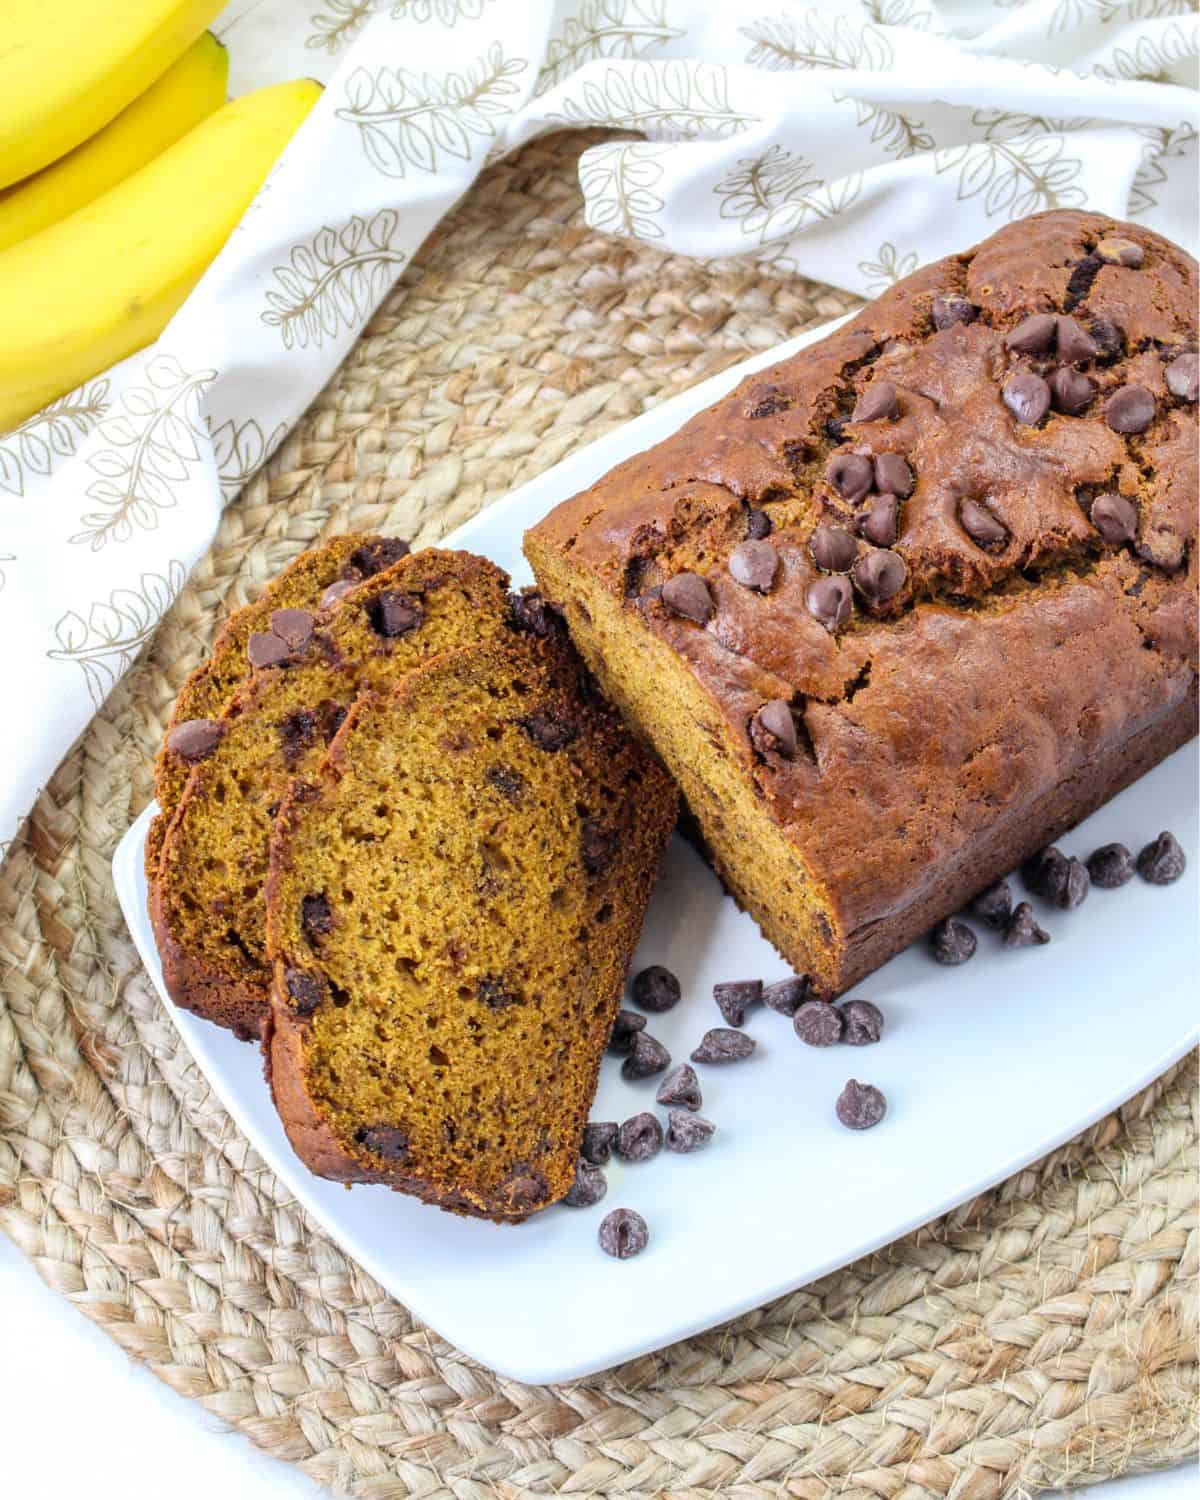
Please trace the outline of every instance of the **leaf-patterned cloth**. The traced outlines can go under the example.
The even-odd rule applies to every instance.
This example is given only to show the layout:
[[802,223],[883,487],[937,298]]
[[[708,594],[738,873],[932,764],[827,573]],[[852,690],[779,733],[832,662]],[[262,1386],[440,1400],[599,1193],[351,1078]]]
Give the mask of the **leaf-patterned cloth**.
[[927,260],[970,244],[1002,223],[1051,206],[1085,206],[1145,221],[1185,244],[1196,237],[1197,60],[1200,41],[1194,0],[711,0],[233,0],[216,25],[229,46],[233,91],[314,72],[327,83],[325,95],[269,177],[222,253],[154,347],[99,376],[0,437],[0,625],[5,631],[0,846],[3,850],[63,753],[132,661],[212,540],[221,507],[264,462],[334,369],[422,239],[491,159],[555,128],[607,126],[637,135],[587,149],[579,170],[589,224],[694,256],[749,255],[861,293],[876,293]]

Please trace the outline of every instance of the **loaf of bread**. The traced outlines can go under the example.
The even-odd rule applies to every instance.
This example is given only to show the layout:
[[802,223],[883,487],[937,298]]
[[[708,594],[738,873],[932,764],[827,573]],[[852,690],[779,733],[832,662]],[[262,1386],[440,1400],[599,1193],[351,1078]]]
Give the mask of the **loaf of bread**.
[[546,596],[564,608],[574,640],[608,693],[675,774],[722,878],[783,955],[828,996],[843,990],[1196,733],[1197,264],[1145,227],[1059,210],[1008,226],[975,249],[918,270],[823,341],[747,381],[668,440],[560,506],[526,536],[526,552]]
[[250,635],[246,649],[255,669],[226,705],[203,744],[193,748],[190,776],[164,840],[148,901],[167,987],[175,1002],[249,1039],[258,1037],[266,1014],[269,980],[265,949],[263,893],[273,819],[292,781],[316,766],[359,690],[389,686],[420,662],[447,650],[479,645],[512,631],[507,575],[487,561],[468,554],[430,549],[401,559],[338,597],[317,613],[300,609],[274,610],[267,629]]
[[301,554],[266,588],[257,600],[234,613],[219,632],[208,660],[192,673],[179,693],[155,767],[154,786],[159,812],[150,827],[145,847],[145,866],[148,882],[155,878],[165,834],[197,757],[202,756],[216,729],[216,722],[233,692],[251,673],[246,647],[252,634],[269,631],[270,616],[277,610],[293,608],[316,611],[326,590],[344,583],[361,581],[405,556],[410,548],[403,540],[350,532]]
[[266,1040],[268,1074],[281,1118],[296,1152],[315,1173],[346,1182],[382,1182],[461,1214],[515,1221],[563,1196],[574,1180],[584,1124],[661,853],[678,811],[672,781],[589,685],[563,630],[538,613],[529,628],[444,656],[405,676],[391,693],[360,697],[319,766],[292,790],[277,818],[268,886],[267,940],[275,974]]

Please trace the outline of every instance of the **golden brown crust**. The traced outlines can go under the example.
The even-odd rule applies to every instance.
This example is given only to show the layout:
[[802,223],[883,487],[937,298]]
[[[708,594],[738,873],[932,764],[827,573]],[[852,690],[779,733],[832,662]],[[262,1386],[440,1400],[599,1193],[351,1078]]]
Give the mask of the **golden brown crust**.
[[[921,269],[822,342],[748,380],[669,439],[563,504],[527,535],[526,550],[545,594],[565,607],[575,640],[607,689],[658,748],[678,778],[725,879],[791,961],[837,992],[1125,782],[1129,762],[1147,766],[1195,732],[1197,407],[1165,382],[1170,362],[1196,347],[1196,262],[1152,231],[1089,214],[1057,211],[1007,227],[975,250]],[[898,537],[890,548],[854,538],[852,556],[894,559],[900,586],[881,603],[855,585],[847,623],[831,632],[808,606],[812,585],[829,578],[809,553],[819,523],[857,533],[880,491],[877,458],[902,456],[915,486],[898,504]],[[1012,376],[1049,378],[1070,365],[1055,342],[1037,352],[1011,348],[1008,337],[1031,314],[1053,315],[1058,341],[1068,318],[1096,347],[1076,362],[1094,388],[1081,413],[1019,423],[1003,394]],[[753,512],[768,516],[779,570],[765,593],[742,586],[728,571]],[[659,596],[662,585],[685,571],[703,576],[713,611],[704,624],[680,616]],[[1117,431],[1105,416],[1109,398],[1128,385],[1150,393],[1154,417],[1139,433]],[[1100,535],[1090,509],[1098,494],[1117,493],[1133,508],[1137,530],[1128,545]],[[774,700],[792,706],[798,745],[790,757],[751,731],[757,713]],[[829,465],[846,456],[867,461],[868,494],[840,494]],[[855,421],[856,402],[887,380],[896,388],[896,416]],[[1002,527],[995,543],[980,546],[963,524],[965,500],[981,504]],[[1108,264],[1095,248],[1112,235],[1133,239],[1145,254],[1140,268]],[[934,327],[934,297],[960,298],[969,320]]]
[[179,692],[154,769],[155,796],[161,810],[148,831],[144,856],[147,881],[154,879],[167,831],[193,766],[169,748],[170,735],[180,725],[189,721],[219,718],[230,696],[251,672],[245,649],[251,633],[266,629],[273,611],[285,608],[317,609],[324,590],[338,579],[368,577],[367,551],[382,542],[388,549],[407,545],[368,533],[348,533],[301,554],[267,586],[256,600],[233,613],[220,628],[208,659],[193,671]]
[[[326,741],[362,686],[391,681],[422,659],[458,643],[508,629],[507,576],[489,562],[466,554],[427,549],[375,574],[314,620],[311,639],[286,666],[255,669],[224,707],[219,743],[192,771],[164,839],[149,904],[168,991],[175,1002],[246,1037],[259,1036],[270,977],[265,960],[261,882],[265,878],[271,820],[292,778],[320,759]],[[408,634],[381,636],[371,618],[379,603],[395,596],[421,601],[422,621]],[[287,725],[299,715],[307,724],[302,738],[289,741]]]
[[[273,980],[265,1049],[277,1108],[296,1153],[317,1174],[345,1182],[382,1182],[453,1212],[514,1223],[561,1197],[571,1186],[598,1069],[678,799],[669,778],[580,680],[578,659],[559,633],[546,640],[518,634],[505,641],[436,659],[403,679],[391,694],[360,697],[313,778],[294,787],[275,821],[267,901]],[[377,1131],[404,1137],[403,1160],[389,1159],[370,1145]],[[312,902],[326,903],[317,930],[306,925]]]

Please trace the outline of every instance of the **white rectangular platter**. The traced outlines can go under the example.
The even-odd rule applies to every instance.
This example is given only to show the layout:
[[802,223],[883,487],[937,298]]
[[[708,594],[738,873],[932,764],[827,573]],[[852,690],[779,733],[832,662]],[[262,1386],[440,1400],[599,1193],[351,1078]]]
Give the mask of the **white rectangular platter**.
[[[1095,891],[1075,913],[1037,912],[1053,941],[1037,949],[1007,950],[982,927],[977,955],[964,968],[940,969],[920,946],[900,955],[855,991],[881,1005],[888,1027],[876,1047],[813,1049],[798,1043],[786,1018],[761,1009],[747,1023],[759,1046],[753,1058],[725,1068],[701,1068],[705,1115],[719,1125],[712,1145],[692,1156],[662,1154],[645,1165],[611,1164],[605,1201],[587,1211],[556,1207],[515,1228],[458,1219],[377,1187],[344,1188],[312,1177],[293,1155],[265,1091],[258,1050],[169,1005],[146,914],[142,850],[151,808],[129,829],[113,860],[116,889],[139,952],[196,1061],[258,1151],[324,1229],[395,1296],[466,1353],[503,1374],[530,1382],[560,1381],[596,1371],[715,1325],[856,1259],[994,1184],[1083,1129],[1142,1088],[1194,1045],[1197,1034],[1197,758],[1195,741],[1060,841],[1073,854],[1119,839],[1135,850],[1167,826],[1189,856],[1184,878],[1160,889],[1136,879],[1118,892]],[[690,847],[676,837],[669,850],[633,967],[664,963],[681,978],[684,999],[648,1027],[680,1062],[719,1017],[710,992],[718,980],[783,977],[787,968]],[[554,505],[668,434],[747,374],[826,334],[825,327],[737,366],[653,410],[532,481],[458,530],[445,544],[482,552],[527,583],[520,536]],[[592,1118],[619,1120],[654,1106],[655,1080],[626,1084],[616,1058],[606,1058]],[[888,1118],[871,1132],[848,1132],[835,1121],[833,1102],[849,1077],[879,1085],[889,1100]],[[620,1263],[600,1252],[595,1235],[603,1214],[618,1205],[637,1209],[650,1225],[649,1249]]]

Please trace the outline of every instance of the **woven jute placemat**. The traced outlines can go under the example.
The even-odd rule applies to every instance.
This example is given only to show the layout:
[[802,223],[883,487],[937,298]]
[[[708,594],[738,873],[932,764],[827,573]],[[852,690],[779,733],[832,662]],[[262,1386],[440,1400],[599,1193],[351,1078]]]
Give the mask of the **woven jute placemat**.
[[[493,1376],[418,1323],[318,1230],[245,1142],[183,1047],[138,963],[117,908],[108,867],[118,839],[149,796],[149,765],[172,699],[225,615],[324,534],[379,527],[428,544],[510,488],[668,395],[851,305],[846,296],[751,265],[690,262],[592,233],[583,225],[574,169],[583,138],[557,137],[492,168],[432,241],[274,461],[225,514],[216,543],[144,654],[48,786],[0,874],[0,1221],[49,1283],[173,1388],[334,1489],[368,1500],[593,1493],[634,1497],[772,1496],[979,1500],[1179,1461],[1196,1452],[1196,1125],[1192,1058],[1077,1141],[887,1250],[722,1328],[592,1379],[541,1389]],[[781,1189],[804,1193],[803,1158]],[[1022,1108],[1020,1080],[1012,1080],[1006,1107]]]

